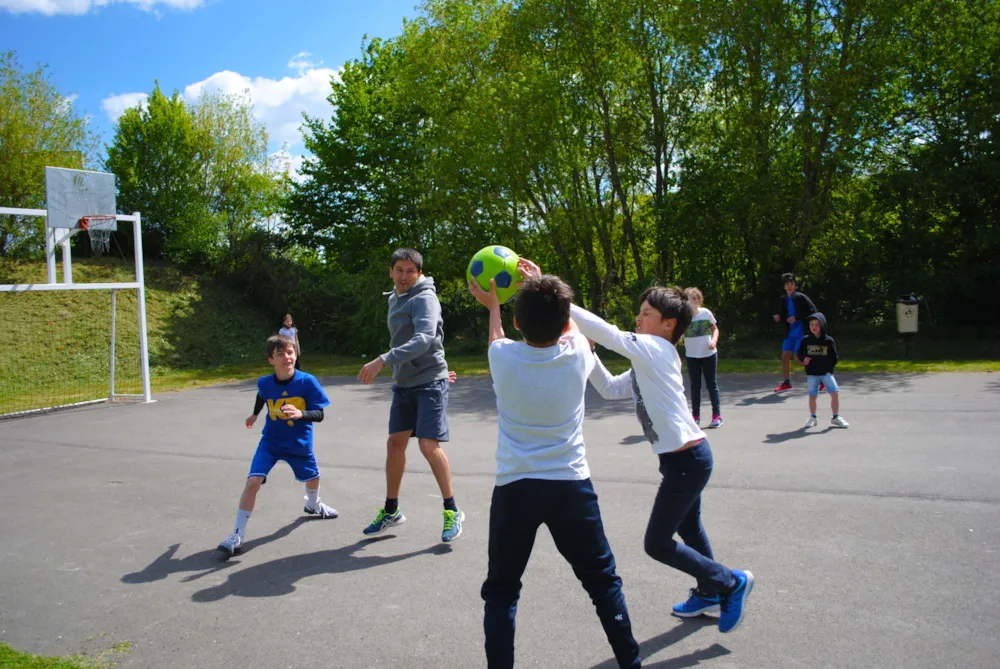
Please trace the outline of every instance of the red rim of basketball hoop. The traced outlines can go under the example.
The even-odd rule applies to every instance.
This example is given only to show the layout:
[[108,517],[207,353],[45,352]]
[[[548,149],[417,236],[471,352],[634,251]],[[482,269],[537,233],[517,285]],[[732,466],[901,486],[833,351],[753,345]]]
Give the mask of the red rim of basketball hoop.
[[79,218],[79,229],[87,231],[91,244],[91,249],[94,254],[99,255],[109,250],[111,234],[114,228],[111,226],[95,226],[95,224],[100,223],[116,222],[118,218],[114,215],[90,215]]
[[114,215],[87,215],[89,216],[84,216],[79,219],[79,229],[90,231],[92,223],[116,221],[117,217]]

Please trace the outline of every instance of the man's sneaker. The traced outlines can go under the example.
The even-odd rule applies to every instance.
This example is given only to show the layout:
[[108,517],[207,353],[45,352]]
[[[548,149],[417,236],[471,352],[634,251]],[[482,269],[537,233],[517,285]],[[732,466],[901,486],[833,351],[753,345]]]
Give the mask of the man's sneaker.
[[714,415],[710,424],[709,428],[717,428],[723,426],[723,421],[721,415]]
[[849,424],[844,418],[838,415],[838,416],[832,418],[830,423],[834,426],[842,428],[848,428]]
[[806,428],[816,427],[818,424],[817,418],[815,416],[811,416],[806,422],[804,426]]
[[235,532],[225,539],[218,545],[217,550],[226,554],[230,557],[241,552],[243,540],[238,533]]
[[694,617],[709,613],[718,613],[720,610],[720,598],[717,596],[706,596],[696,588],[690,589],[690,596],[687,601],[675,605],[672,610],[673,615],[683,618]]
[[793,387],[790,381],[786,380],[779,384],[774,390],[774,392],[781,392],[789,390],[793,388]]
[[379,534],[391,527],[405,522],[405,518],[399,509],[393,514],[386,514],[384,509],[380,508],[376,517],[363,531],[363,534],[370,536]]
[[442,534],[441,538],[443,542],[449,542],[453,541],[461,535],[462,529],[462,524],[464,520],[464,513],[460,510],[453,511],[447,509],[443,510],[444,521]]
[[731,632],[742,622],[746,609],[746,603],[752,591],[754,584],[754,575],[749,571],[734,570],[733,574],[738,582],[736,589],[728,595],[720,598],[720,606],[719,631],[723,633]]
[[311,515],[318,515],[319,517],[324,519],[329,518],[337,518],[340,514],[333,508],[318,500],[316,508],[309,508],[308,502],[304,508],[304,512]]
[[818,392],[822,392],[826,391],[826,387],[824,382],[821,381],[818,390]]

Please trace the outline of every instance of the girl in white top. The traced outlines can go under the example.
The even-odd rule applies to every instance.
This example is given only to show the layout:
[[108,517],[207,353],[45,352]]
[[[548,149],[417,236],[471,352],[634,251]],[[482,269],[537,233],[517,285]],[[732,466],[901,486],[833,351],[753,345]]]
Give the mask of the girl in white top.
[[[754,579],[750,571],[732,570],[714,560],[710,544],[701,521],[701,494],[710,477],[713,465],[712,453],[705,435],[694,422],[685,399],[681,363],[675,345],[691,323],[693,312],[687,296],[678,288],[653,287],[643,292],[635,333],[625,332],[574,304],[570,315],[587,338],[628,358],[632,364],[631,370],[613,377],[598,359],[589,380],[605,399],[633,399],[637,415],[645,436],[659,460],[659,470],[663,477],[655,499],[645,536],[645,551],[653,558],[692,576],[698,581],[688,600],[673,607],[673,614],[682,617],[695,617],[708,612],[720,611],[719,628],[721,632],[730,632],[742,621],[746,600],[753,588]],[[678,543],[672,538],[676,532],[685,543]]]
[[293,340],[295,345],[296,355],[295,369],[300,369],[300,365],[299,360],[301,356],[301,352],[298,334],[298,329],[295,325],[291,314],[285,314],[283,321],[283,327],[279,329],[279,334],[286,336]]
[[712,418],[709,427],[718,428],[723,424],[720,405],[720,398],[717,375],[718,360],[717,345],[720,334],[716,319],[711,311],[703,307],[703,294],[697,287],[686,288],[685,293],[694,311],[692,322],[684,336],[684,343],[691,386],[691,400],[694,423],[700,423],[701,380],[704,376],[712,408]]

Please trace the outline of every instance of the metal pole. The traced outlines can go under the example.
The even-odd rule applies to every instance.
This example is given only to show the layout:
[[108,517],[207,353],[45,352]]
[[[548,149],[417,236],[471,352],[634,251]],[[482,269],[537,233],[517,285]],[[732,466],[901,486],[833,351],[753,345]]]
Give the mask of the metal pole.
[[116,306],[117,290],[112,290],[111,295],[111,330],[110,353],[110,400],[114,401],[115,395],[115,382],[116,350],[115,346],[116,338]]
[[47,279],[48,283],[52,284],[56,283],[57,277],[55,258],[55,229],[51,228],[46,225],[45,234],[47,273]]
[[133,223],[134,228],[134,247],[136,272],[138,313],[139,323],[140,351],[144,401],[151,402],[149,363],[145,299],[144,274],[141,234],[141,216],[139,212],[134,212],[135,219]]
[[71,258],[71,246],[70,242],[71,236],[68,229],[61,241],[63,266],[63,282],[67,284],[73,283],[72,277]]

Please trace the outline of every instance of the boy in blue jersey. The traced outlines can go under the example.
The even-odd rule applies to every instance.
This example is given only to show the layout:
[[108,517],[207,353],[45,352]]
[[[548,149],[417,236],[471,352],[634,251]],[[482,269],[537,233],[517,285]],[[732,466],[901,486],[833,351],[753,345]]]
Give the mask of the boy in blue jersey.
[[296,369],[296,343],[285,335],[274,335],[267,340],[266,347],[269,362],[274,368],[274,373],[258,379],[258,390],[253,413],[245,419],[246,428],[252,428],[261,410],[266,404],[268,412],[262,436],[251,464],[249,475],[239,503],[235,529],[232,534],[219,544],[218,550],[231,556],[241,552],[247,522],[254,508],[257,494],[274,465],[279,461],[284,461],[291,467],[296,479],[305,484],[305,513],[325,518],[337,518],[338,512],[319,500],[320,476],[313,450],[312,423],[323,421],[324,413],[323,408],[330,403],[316,377]]
[[[778,312],[773,315],[773,319],[777,323],[784,321],[786,325],[786,334],[782,344],[782,363],[783,381],[775,388],[775,392],[781,392],[789,390],[793,387],[791,381],[791,362],[794,357],[802,339],[806,334],[805,321],[809,315],[815,313],[817,309],[810,298],[797,290],[797,282],[793,273],[786,273],[781,276],[785,293],[781,299]],[[821,384],[820,390],[824,389]]]

